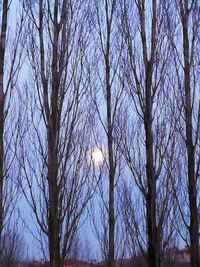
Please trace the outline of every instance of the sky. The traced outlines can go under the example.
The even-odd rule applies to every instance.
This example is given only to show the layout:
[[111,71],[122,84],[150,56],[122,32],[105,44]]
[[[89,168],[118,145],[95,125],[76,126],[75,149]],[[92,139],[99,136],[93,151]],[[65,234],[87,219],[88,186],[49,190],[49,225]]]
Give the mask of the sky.
[[[20,208],[22,220],[24,221],[25,225],[23,229],[23,233],[25,241],[27,245],[27,249],[25,253],[25,257],[26,257],[28,253],[28,259],[38,259],[42,258],[42,255],[36,241],[28,229],[29,227],[34,233],[34,221],[32,217],[31,216],[32,212],[29,206],[23,196],[22,196],[20,200],[17,204]],[[83,242],[85,241],[88,236],[94,251],[93,254],[95,258],[98,253],[98,244],[92,232],[91,227],[89,220],[88,219],[82,230],[80,236],[81,234]],[[16,1],[18,0],[12,1],[12,6],[10,16],[11,20],[11,30],[14,30],[15,26],[15,22],[19,13],[16,11],[18,7],[18,1]],[[20,75],[19,84],[23,87],[24,84],[27,79],[29,71],[28,68],[28,64],[25,63],[22,68]],[[97,163],[101,162],[101,155],[98,150],[97,152],[96,150],[96,156],[95,160]],[[28,228],[25,226],[28,225]]]

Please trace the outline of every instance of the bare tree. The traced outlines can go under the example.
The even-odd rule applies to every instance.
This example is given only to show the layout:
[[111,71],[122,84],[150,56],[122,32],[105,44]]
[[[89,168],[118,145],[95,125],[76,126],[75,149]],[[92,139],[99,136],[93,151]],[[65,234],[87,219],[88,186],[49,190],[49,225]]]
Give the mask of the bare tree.
[[26,48],[31,73],[29,81],[26,85],[27,98],[25,98],[24,107],[25,113],[21,115],[22,122],[25,118],[28,123],[22,123],[20,128],[21,142],[21,150],[19,156],[21,168],[21,183],[25,198],[32,209],[39,236],[37,236],[44,253],[47,244],[51,266],[56,267],[62,266],[63,260],[67,258],[80,224],[82,215],[88,201],[93,193],[93,184],[89,174],[90,167],[87,159],[87,155],[90,138],[89,132],[90,126],[90,109],[87,97],[87,91],[88,77],[86,61],[87,49],[87,31],[85,27],[87,16],[87,1],[81,1],[58,0],[50,1],[42,0],[38,2],[26,1],[26,8],[29,18],[26,30],[29,37]]
[[116,248],[116,235],[115,235],[117,223],[117,193],[116,189],[117,183],[121,174],[121,161],[118,146],[118,138],[117,133],[118,123],[117,119],[120,113],[120,107],[123,100],[123,91],[118,79],[119,75],[119,65],[122,49],[122,39],[118,39],[119,35],[117,20],[117,6],[118,4],[116,0],[108,0],[104,1],[94,1],[91,18],[93,29],[95,44],[95,52],[93,56],[93,60],[94,64],[92,64],[95,68],[91,74],[93,80],[91,83],[91,94],[95,110],[97,115],[96,130],[94,133],[95,145],[101,150],[104,159],[99,171],[100,173],[100,177],[98,185],[98,194],[97,198],[100,206],[95,206],[95,209],[100,211],[96,213],[100,218],[102,229],[93,221],[96,234],[101,246],[101,250],[106,260],[109,267],[114,267],[117,249]]
[[[166,33],[165,9],[162,1],[151,0],[153,1],[137,0],[139,1],[123,1],[122,8],[122,29],[127,50],[127,54],[123,53],[124,61],[124,77],[126,77],[126,85],[128,96],[131,100],[123,112],[124,116],[128,123],[124,122],[121,132],[122,141],[121,146],[123,153],[138,190],[134,190],[133,197],[138,202],[145,205],[145,210],[133,204],[134,209],[132,214],[133,216],[128,220],[134,222],[136,234],[140,236],[135,238],[140,249],[144,251],[147,249],[147,257],[148,265],[152,267],[162,266],[164,248],[168,243],[172,234],[173,228],[166,226],[169,225],[168,219],[174,212],[174,202],[172,196],[171,172],[175,166],[174,158],[175,148],[175,141],[174,137],[176,114],[174,114],[175,106],[172,100],[172,89],[168,77],[169,73],[170,51],[170,47]],[[145,216],[145,227],[142,227],[143,221],[138,221],[137,212]],[[138,201],[137,199],[138,192],[140,192]]]
[[[198,68],[199,64],[199,46],[200,42],[199,38],[200,22],[200,16],[199,12],[200,6],[198,1],[174,1],[169,5],[168,20],[168,34],[169,34],[173,51],[174,61],[174,71],[177,82],[175,85],[177,106],[180,113],[179,123],[177,125],[177,131],[180,138],[180,149],[181,161],[179,158],[179,166],[181,167],[180,176],[181,194],[176,196],[177,201],[179,204],[179,210],[181,219],[185,225],[190,238],[189,244],[190,248],[191,264],[194,267],[199,266],[200,262],[199,247],[199,221],[198,204],[199,206],[198,183],[200,174],[199,170],[200,156],[199,149],[200,145],[199,135],[200,137],[200,107],[199,84],[199,72]],[[183,239],[187,242],[187,235],[182,234]],[[183,207],[180,207],[182,196],[184,201]],[[172,12],[176,18],[175,19],[171,16]],[[189,217],[186,215],[189,211]]]
[[[16,176],[13,169],[17,146],[17,135],[16,131],[17,119],[13,117],[13,111],[16,106],[16,98],[17,100],[16,92],[17,82],[22,63],[22,55],[21,38],[24,21],[24,15],[21,8],[22,6],[19,2],[18,5],[19,17],[16,17],[15,25],[11,25],[9,18],[10,9],[16,10],[14,6],[6,0],[0,2],[1,29],[0,32],[0,255],[2,251],[2,244],[1,244],[4,226],[10,218],[13,208],[12,203],[17,196]],[[10,35],[8,37],[8,28],[12,26],[14,30],[10,31]]]
[[5,228],[4,230],[2,239],[3,245],[2,254],[1,252],[0,259],[0,264],[2,267],[6,267],[17,266],[18,261],[23,259],[24,255],[25,244],[24,239],[22,232],[22,228],[20,225],[19,216],[15,216],[13,221],[11,224],[12,226],[12,230],[10,226]]

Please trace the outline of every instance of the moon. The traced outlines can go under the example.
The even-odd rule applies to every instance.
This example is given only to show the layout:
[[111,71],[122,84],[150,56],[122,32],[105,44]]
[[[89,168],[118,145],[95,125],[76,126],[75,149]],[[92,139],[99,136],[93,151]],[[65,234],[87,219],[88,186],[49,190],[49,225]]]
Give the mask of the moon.
[[100,165],[102,164],[104,160],[104,156],[102,152],[99,148],[95,148],[93,152],[92,153],[92,160],[93,160],[95,165]]

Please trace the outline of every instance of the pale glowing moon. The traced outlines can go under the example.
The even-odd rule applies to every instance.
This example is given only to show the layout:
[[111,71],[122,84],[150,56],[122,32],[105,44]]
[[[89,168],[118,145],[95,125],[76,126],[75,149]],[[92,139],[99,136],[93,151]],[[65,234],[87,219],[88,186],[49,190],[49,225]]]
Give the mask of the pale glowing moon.
[[92,153],[92,160],[94,161],[95,165],[101,165],[103,163],[104,159],[103,153],[102,152],[99,148],[95,148],[93,152]]

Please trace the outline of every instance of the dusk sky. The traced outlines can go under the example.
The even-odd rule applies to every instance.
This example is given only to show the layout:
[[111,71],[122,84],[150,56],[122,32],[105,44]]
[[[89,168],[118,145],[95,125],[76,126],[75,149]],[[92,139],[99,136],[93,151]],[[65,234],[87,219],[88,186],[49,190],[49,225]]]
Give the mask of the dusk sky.
[[[122,267],[172,267],[177,266],[200,267],[200,77],[200,1],[196,0],[165,1],[157,0],[1,0],[0,6],[0,267],[19,267],[19,262],[24,260],[45,259],[48,266],[55,267],[63,267],[66,261],[70,259],[84,261],[89,264],[98,264],[101,260],[106,267],[117,267],[120,259]],[[126,266],[127,261],[133,265]]]

